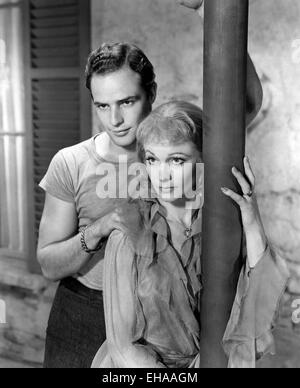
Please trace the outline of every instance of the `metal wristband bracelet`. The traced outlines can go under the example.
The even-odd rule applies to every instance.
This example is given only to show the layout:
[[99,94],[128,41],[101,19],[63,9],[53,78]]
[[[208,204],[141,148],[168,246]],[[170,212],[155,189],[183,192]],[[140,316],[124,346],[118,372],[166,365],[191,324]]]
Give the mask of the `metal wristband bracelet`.
[[86,243],[85,236],[86,230],[87,230],[89,226],[87,226],[83,228],[80,233],[81,237],[80,239],[81,243],[81,246],[84,252],[91,254],[98,252],[103,247],[104,243],[103,239],[100,240],[96,248],[91,250],[91,249],[88,248]]

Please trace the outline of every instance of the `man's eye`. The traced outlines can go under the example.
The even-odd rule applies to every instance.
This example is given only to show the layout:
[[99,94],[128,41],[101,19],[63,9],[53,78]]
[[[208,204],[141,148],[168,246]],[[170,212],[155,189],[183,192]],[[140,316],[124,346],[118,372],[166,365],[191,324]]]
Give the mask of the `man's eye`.
[[125,101],[121,104],[126,107],[130,106],[134,104],[134,101],[130,100],[126,101]]
[[109,106],[107,105],[102,104],[104,105],[99,105],[96,107],[100,110],[108,110],[109,108]]

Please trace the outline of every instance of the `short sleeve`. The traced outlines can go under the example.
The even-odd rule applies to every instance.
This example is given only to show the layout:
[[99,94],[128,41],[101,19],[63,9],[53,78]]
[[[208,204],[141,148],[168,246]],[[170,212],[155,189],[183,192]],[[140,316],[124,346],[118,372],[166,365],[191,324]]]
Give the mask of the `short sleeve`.
[[66,202],[74,203],[74,196],[75,198],[73,180],[71,174],[67,161],[64,155],[63,151],[59,151],[54,157],[51,162],[47,172],[45,176],[42,180],[39,185],[42,189],[54,197]]

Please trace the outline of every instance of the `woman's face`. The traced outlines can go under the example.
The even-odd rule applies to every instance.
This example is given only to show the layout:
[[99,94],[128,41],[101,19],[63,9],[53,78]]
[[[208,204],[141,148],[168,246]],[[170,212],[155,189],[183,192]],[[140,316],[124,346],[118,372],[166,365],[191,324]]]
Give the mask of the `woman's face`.
[[194,199],[197,191],[201,188],[203,177],[203,166],[200,154],[193,143],[187,142],[176,145],[165,142],[158,144],[146,144],[144,148],[145,150],[145,164],[153,187],[159,199],[169,202],[174,202],[180,199]]

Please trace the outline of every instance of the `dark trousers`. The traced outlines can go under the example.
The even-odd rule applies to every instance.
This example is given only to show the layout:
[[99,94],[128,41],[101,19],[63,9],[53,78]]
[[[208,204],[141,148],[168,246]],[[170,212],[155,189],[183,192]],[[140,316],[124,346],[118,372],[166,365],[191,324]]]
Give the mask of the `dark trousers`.
[[94,357],[106,338],[103,299],[103,293],[99,291],[90,290],[73,278],[69,278],[62,281],[58,288],[50,315],[47,331],[45,354],[44,368],[90,368]]

